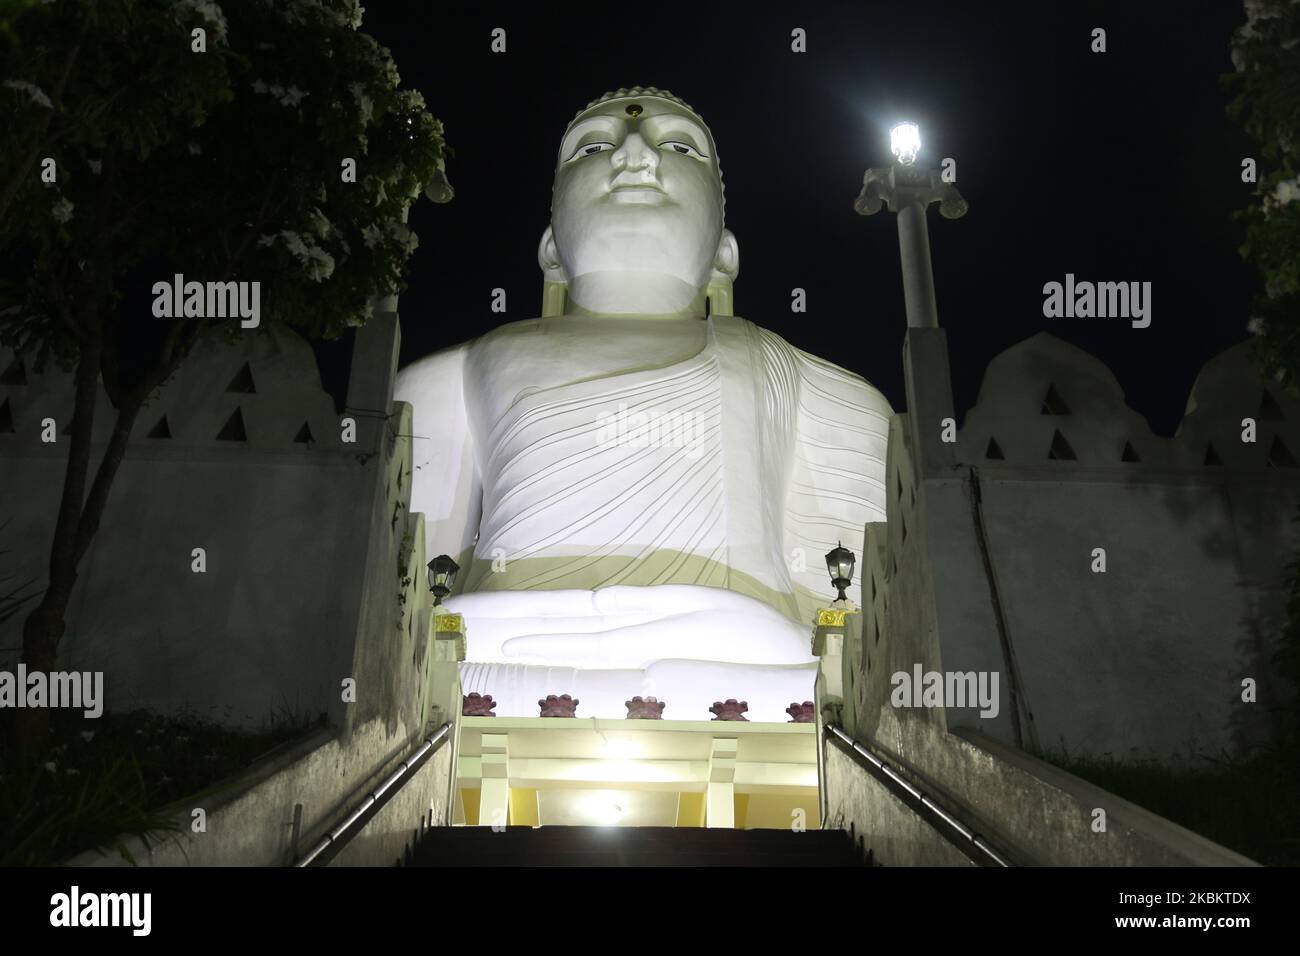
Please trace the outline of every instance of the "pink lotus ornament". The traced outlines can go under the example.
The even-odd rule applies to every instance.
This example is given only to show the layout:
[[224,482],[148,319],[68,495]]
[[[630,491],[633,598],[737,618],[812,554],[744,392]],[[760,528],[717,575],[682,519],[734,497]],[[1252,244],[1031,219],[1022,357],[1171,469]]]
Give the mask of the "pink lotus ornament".
[[477,717],[495,717],[493,710],[495,703],[491,695],[483,695],[473,692],[463,697],[462,715]]
[[634,696],[631,700],[624,703],[628,710],[627,719],[661,719],[666,704],[653,696],[644,697]]
[[721,702],[715,702],[710,709],[715,721],[748,721],[743,715],[748,709],[747,702],[734,699],[729,699]]
[[543,700],[538,701],[541,717],[576,718],[576,708],[580,701],[567,694],[559,695],[549,695]]

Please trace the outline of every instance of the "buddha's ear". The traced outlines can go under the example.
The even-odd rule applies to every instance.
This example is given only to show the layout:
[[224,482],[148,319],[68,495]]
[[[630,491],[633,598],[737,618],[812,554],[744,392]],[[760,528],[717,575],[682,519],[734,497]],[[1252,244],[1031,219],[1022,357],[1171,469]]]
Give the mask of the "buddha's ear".
[[734,316],[732,284],[738,274],[739,266],[739,256],[738,243],[731,231],[723,228],[706,293],[709,305],[709,315]]
[[554,239],[552,226],[548,225],[544,231],[538,249],[538,263],[544,274],[545,281],[562,283],[567,281]]
[[737,278],[739,269],[739,252],[737,240],[731,230],[723,228],[714,263],[714,277],[727,279],[733,281]]
[[538,249],[538,263],[544,274],[542,317],[549,317],[563,315],[566,305],[567,281],[554,239],[552,226],[548,225],[544,231]]

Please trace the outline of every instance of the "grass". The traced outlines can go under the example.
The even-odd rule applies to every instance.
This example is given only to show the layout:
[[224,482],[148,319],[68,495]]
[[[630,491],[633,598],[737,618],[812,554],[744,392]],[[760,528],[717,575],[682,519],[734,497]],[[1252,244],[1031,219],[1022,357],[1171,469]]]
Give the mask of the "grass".
[[1121,760],[1108,755],[1078,755],[1060,751],[1037,754],[1041,759],[1267,866],[1300,866],[1300,756],[1290,749],[1268,748],[1240,758],[1213,759],[1192,767],[1171,766],[1152,760]]
[[40,764],[26,771],[17,769],[9,752],[11,710],[0,711],[0,866],[54,865],[88,849],[117,850],[133,862],[121,838],[135,835],[147,843],[179,828],[161,809],[242,770],[272,750],[303,735],[316,724],[308,720],[279,715],[257,732],[233,730],[188,711],[165,716],[146,711],[104,715],[96,720],[84,719],[78,711],[54,711],[51,715],[51,745]]

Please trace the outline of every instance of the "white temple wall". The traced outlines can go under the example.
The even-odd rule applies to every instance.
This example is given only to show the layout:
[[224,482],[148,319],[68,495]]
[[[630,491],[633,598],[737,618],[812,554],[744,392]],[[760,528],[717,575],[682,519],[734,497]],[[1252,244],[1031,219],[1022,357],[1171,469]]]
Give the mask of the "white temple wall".
[[[968,413],[948,461],[915,463],[912,422],[898,415],[891,429],[888,526],[868,525],[867,564],[880,568],[883,592],[880,638],[869,618],[862,646],[845,653],[856,669],[844,679],[854,690],[850,726],[898,753],[904,742],[878,738],[883,716],[892,711],[889,676],[920,663],[924,670],[999,672],[999,713],[996,719],[948,706],[936,727],[966,727],[1013,744],[1011,688],[1016,681],[1025,699],[1020,732],[1025,748],[1181,761],[1233,753],[1270,736],[1274,705],[1289,693],[1271,660],[1284,623],[1289,563],[1300,549],[1300,474],[1290,450],[1300,448],[1300,406],[1262,383],[1241,345],[1209,361],[1197,379],[1182,427],[1174,438],[1156,437],[1130,408],[1109,370],[1093,357],[1050,336],[1040,334],[1013,347],[990,363],[977,406]],[[940,715],[921,709],[892,714],[896,733],[918,720],[933,725]],[[999,606],[1016,672],[1010,666],[998,625]],[[1242,701],[1245,678],[1256,681],[1256,702]],[[1242,441],[1244,417],[1255,421],[1254,441]],[[913,367],[914,383],[936,370]],[[1093,571],[1102,548],[1106,571]]]
[[[1198,484],[1190,480],[1126,484],[1113,481],[1026,480],[1013,475],[981,479],[989,545],[1038,745],[1122,757],[1218,755],[1267,734],[1267,706],[1286,690],[1269,678],[1275,669],[1269,660],[1284,618],[1285,566],[1300,545],[1291,520],[1300,501],[1300,490],[1263,477],[1232,484]],[[1259,683],[1259,704],[1242,702],[1242,679],[1250,677]],[[1106,573],[1094,573],[1092,551],[1100,546],[1106,551]]]
[[[291,460],[270,454],[230,454],[208,458],[150,458],[132,448],[120,469],[99,532],[83,560],[60,644],[60,669],[105,671],[105,694],[110,711],[146,707],[169,713],[188,706],[204,717],[232,724],[256,725],[281,712],[315,716],[339,685],[330,648],[351,638],[366,551],[356,546],[357,523],[349,512],[361,494],[364,471],[350,458]],[[22,504],[4,535],[12,551],[7,566],[20,579],[44,580],[65,463],[54,458],[8,460],[0,476],[0,500]],[[21,650],[22,612],[0,628],[0,644],[11,669]],[[193,548],[205,549],[206,573],[193,572]]]
[[[141,413],[96,535],[80,567],[60,648],[60,669],[103,670],[107,710],[192,708],[200,716],[232,725],[257,726],[274,717],[327,715],[340,728],[384,716],[397,748],[421,728],[426,656],[417,645],[428,635],[424,576],[398,566],[402,540],[423,534],[422,523],[406,510],[410,487],[410,408],[390,409],[398,346],[397,316],[380,314],[358,334],[345,414],[356,419],[356,441],[347,443],[331,398],[322,388],[311,348],[295,333],[204,343]],[[0,434],[0,525],[0,573],[43,589],[70,439],[71,375],[50,368],[40,375],[27,363],[0,386],[13,430]],[[12,669],[19,659],[24,612],[0,626],[0,667]],[[95,420],[92,468],[98,463],[115,413],[102,391]],[[357,707],[342,701],[343,678],[357,679]],[[58,423],[58,441],[40,440],[45,417]],[[15,355],[0,349],[0,374],[15,369]],[[193,549],[203,547],[206,572],[193,571]]]

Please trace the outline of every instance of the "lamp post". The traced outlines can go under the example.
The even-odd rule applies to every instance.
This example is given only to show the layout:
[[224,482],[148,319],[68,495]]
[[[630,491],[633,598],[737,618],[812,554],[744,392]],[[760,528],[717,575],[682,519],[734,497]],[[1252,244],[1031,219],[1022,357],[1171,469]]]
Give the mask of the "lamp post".
[[428,568],[430,589],[434,596],[434,607],[439,606],[443,598],[449,594],[453,586],[456,575],[459,570],[459,565],[449,556],[445,554],[436,557],[428,563]]
[[491,695],[462,695],[458,664],[466,659],[466,630],[463,617],[440,606],[442,601],[452,590],[459,567],[449,555],[441,554],[427,563],[429,586],[434,598],[430,624],[432,632],[432,658],[429,664],[429,694],[427,699],[433,721],[455,719],[454,715],[475,716],[492,716],[493,701]]
[[[837,541],[837,545],[824,556],[832,584],[838,591],[837,599],[828,607],[818,610],[812,641],[811,653],[819,659],[818,671],[814,684],[814,710],[817,736],[819,740],[827,722],[842,724],[845,703],[843,652],[846,628],[854,628],[853,633],[860,637],[861,616],[845,590],[851,586],[856,559],[853,552]],[[818,780],[826,781],[825,748],[817,747]],[[819,790],[820,812],[823,820],[827,819],[827,788],[822,786]]]
[[845,591],[851,584],[856,559],[854,553],[837,542],[837,547],[826,554],[825,558],[832,585],[837,588],[838,592],[837,602],[847,602],[847,597]]
[[907,320],[909,328],[938,328],[938,321],[925,212],[931,203],[939,202],[941,215],[951,220],[965,216],[968,206],[954,185],[943,181],[940,171],[914,165],[921,146],[919,128],[914,123],[900,123],[891,130],[891,149],[897,161],[890,167],[868,169],[864,175],[862,191],[854,202],[854,210],[864,216],[875,215],[884,205],[897,214]]

